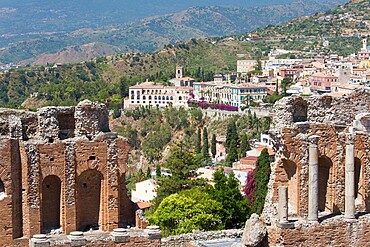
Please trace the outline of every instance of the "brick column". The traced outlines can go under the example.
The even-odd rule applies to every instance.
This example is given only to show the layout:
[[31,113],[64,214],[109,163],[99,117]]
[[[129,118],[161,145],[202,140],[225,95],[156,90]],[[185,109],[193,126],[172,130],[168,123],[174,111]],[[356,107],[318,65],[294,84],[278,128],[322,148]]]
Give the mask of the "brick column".
[[62,227],[65,234],[69,234],[69,233],[77,230],[77,223],[76,200],[76,171],[75,152],[76,146],[74,142],[70,142],[66,144],[66,159],[64,191],[64,203],[63,201],[65,207],[64,212],[62,223]]
[[354,160],[354,134],[350,133],[346,133],[346,146],[345,169],[345,218],[348,219],[355,219],[355,183]]
[[318,162],[319,152],[317,143],[318,143],[319,136],[314,135],[309,137],[309,143],[310,141],[309,148],[309,184],[308,207],[308,221],[315,222],[319,221],[318,220]]

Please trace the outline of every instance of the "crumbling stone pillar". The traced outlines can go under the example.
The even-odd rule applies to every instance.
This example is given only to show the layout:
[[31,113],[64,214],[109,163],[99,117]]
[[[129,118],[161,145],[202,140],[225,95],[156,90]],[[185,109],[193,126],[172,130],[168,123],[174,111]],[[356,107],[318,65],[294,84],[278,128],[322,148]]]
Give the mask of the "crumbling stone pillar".
[[50,242],[45,234],[35,234],[30,240],[30,247],[48,247],[50,246]]
[[69,244],[73,247],[76,247],[85,246],[87,241],[83,234],[83,232],[77,231],[72,231],[68,237],[71,243]]
[[281,228],[294,228],[294,223],[288,221],[288,187],[286,186],[279,186],[278,193],[278,213],[279,221],[277,225]]
[[162,235],[161,231],[159,227],[160,226],[148,226],[144,231],[150,236],[148,237],[150,240],[161,239]]
[[278,192],[278,209],[279,223],[288,223],[288,187],[286,186],[280,186]]
[[127,230],[128,229],[121,228],[117,228],[112,231],[114,232],[111,232],[111,236],[112,236],[114,242],[117,243],[126,243],[130,241],[130,236]]
[[350,133],[346,133],[346,147],[345,170],[345,218],[348,219],[355,219],[355,188],[354,155],[354,134]]
[[309,179],[308,212],[308,221],[315,222],[319,221],[318,220],[318,162],[319,152],[317,143],[318,143],[319,136],[314,135],[309,137],[309,143],[310,141],[309,148]]

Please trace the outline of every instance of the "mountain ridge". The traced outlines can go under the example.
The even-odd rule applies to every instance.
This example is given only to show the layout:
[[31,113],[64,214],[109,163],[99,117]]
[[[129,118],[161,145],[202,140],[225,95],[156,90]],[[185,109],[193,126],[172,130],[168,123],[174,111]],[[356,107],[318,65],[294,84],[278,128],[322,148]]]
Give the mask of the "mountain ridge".
[[[336,1],[334,0],[329,3],[324,2],[319,4],[313,1],[296,1],[288,5],[278,5],[266,7],[257,7],[246,10],[238,8],[212,7],[192,7],[178,13],[146,18],[140,21],[136,22],[125,23],[118,25],[105,26],[100,28],[86,28],[81,30],[77,30],[70,33],[51,35],[41,38],[37,38],[26,41],[13,43],[13,44],[0,50],[0,62],[4,63],[25,61],[23,63],[41,64],[47,62],[59,62],[52,58],[52,53],[58,52],[66,47],[72,47],[94,42],[104,43],[108,45],[115,46],[123,52],[141,52],[154,51],[169,43],[173,44],[182,41],[188,40],[192,38],[203,38],[217,36],[226,36],[245,32],[274,23],[281,23],[294,17],[306,14],[312,14],[318,11],[327,9],[331,6],[344,1],[340,0]],[[76,56],[77,58],[82,57],[92,58],[93,56],[86,54]],[[38,57],[42,54],[42,57],[32,62],[32,58]],[[75,59],[68,62],[78,62],[82,59]],[[269,16],[268,20],[262,17]],[[107,54],[104,51],[101,55]],[[46,60],[47,56],[51,60]]]

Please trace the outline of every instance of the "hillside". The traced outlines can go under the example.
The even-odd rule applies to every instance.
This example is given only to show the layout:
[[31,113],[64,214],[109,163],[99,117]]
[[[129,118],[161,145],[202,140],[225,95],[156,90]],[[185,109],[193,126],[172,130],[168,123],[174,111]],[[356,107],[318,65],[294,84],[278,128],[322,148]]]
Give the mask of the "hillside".
[[251,31],[259,27],[264,27],[270,24],[279,24],[299,16],[313,14],[330,8],[344,2],[344,0],[306,1],[299,0],[289,4],[249,8],[221,7],[191,7],[181,12],[142,19],[138,21],[115,25],[80,29],[72,32],[64,30],[63,32],[45,32],[22,35],[22,39],[18,39],[12,35],[6,35],[0,43],[0,63],[18,62],[40,64],[47,62],[58,62],[62,61],[75,62],[81,61],[85,58],[92,58],[94,54],[89,54],[83,47],[71,60],[69,54],[71,49],[79,50],[78,46],[98,42],[105,45],[100,46],[108,48],[100,50],[97,55],[102,56],[112,51],[112,47],[123,52],[144,52],[157,50],[167,44],[172,44],[194,38],[200,38],[231,35]]
[[[173,77],[176,64],[186,67],[185,75],[190,76],[199,81],[206,80],[211,80],[214,73],[235,72],[237,59],[264,58],[272,48],[287,48],[304,51],[298,56],[309,56],[320,53],[325,54],[336,53],[340,55],[348,55],[358,50],[361,45],[360,37],[350,37],[332,36],[333,41],[328,48],[321,45],[324,40],[322,36],[303,37],[299,34],[288,33],[290,26],[299,26],[306,22],[319,30],[321,23],[315,20],[339,9],[345,13],[352,11],[354,16],[357,10],[363,10],[364,1],[356,2],[352,2],[342,7],[311,17],[302,18],[282,25],[255,31],[264,38],[255,41],[250,39],[251,33],[234,37],[235,40],[227,38],[199,39],[193,39],[187,42],[174,45],[166,45],[165,48],[152,53],[130,53],[104,57],[100,57],[89,62],[80,64],[65,64],[61,67],[56,68],[34,67],[28,67],[11,71],[0,76],[1,83],[0,106],[13,107],[18,108],[28,98],[27,104],[23,107],[33,107],[51,104],[56,105],[74,105],[79,101],[86,98],[108,103],[113,110],[120,103],[122,98],[127,94],[127,87],[147,79],[158,82],[165,82]],[[346,21],[341,26],[347,26]],[[301,29],[302,34],[307,29]],[[270,36],[275,32],[276,37]],[[29,99],[30,94],[35,97]],[[281,33],[277,34],[278,29]]]
[[[258,29],[254,32],[261,37],[281,41],[281,48],[296,50],[331,53],[337,53],[340,55],[347,55],[357,52],[361,46],[360,38],[370,36],[370,5],[369,1],[359,0],[353,0],[343,5],[323,13],[318,13],[311,17],[302,17],[288,22],[282,25],[272,26],[262,29]],[[249,35],[241,35],[235,38],[239,40],[244,40],[248,39]],[[328,47],[322,46],[325,40],[331,41]]]

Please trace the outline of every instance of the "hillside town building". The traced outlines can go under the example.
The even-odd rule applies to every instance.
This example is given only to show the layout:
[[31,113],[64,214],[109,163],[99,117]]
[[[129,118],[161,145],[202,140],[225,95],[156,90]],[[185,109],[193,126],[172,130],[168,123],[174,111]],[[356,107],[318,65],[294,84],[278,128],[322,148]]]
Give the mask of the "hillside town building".
[[190,97],[192,91],[192,87],[174,86],[166,86],[158,85],[152,82],[146,82],[133,86],[129,87],[129,99],[125,100],[125,108],[134,108],[140,106],[144,106],[159,107],[161,108],[172,105],[174,107],[187,107],[187,102]]
[[227,104],[233,106],[240,106],[243,104],[249,103],[253,101],[262,101],[267,95],[267,88],[264,86],[259,86],[254,84],[250,84],[245,83],[241,84],[223,83],[205,82],[195,82],[193,85],[193,89],[194,99],[198,101],[205,101],[220,104]]

